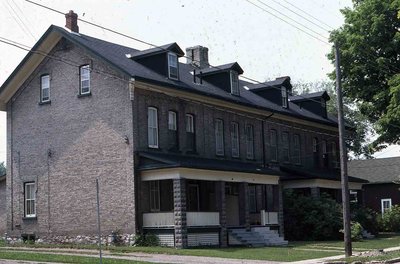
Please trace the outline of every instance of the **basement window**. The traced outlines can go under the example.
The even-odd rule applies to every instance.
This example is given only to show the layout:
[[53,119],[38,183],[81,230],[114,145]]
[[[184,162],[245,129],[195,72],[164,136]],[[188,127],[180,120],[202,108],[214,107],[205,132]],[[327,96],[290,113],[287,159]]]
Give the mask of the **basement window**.
[[168,53],[168,75],[170,79],[178,80],[178,58],[176,54],[174,53]]

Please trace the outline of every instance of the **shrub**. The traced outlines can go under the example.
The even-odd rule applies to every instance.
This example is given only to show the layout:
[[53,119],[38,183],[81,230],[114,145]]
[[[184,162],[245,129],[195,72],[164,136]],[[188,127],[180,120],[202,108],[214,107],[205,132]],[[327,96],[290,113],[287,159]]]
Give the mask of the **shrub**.
[[361,224],[358,222],[351,222],[351,238],[353,241],[357,241],[362,240],[362,232],[363,228]]
[[383,215],[379,222],[380,224],[380,229],[383,231],[395,232],[399,232],[400,230],[400,205],[396,205],[391,208],[391,209],[386,211]]
[[286,238],[290,240],[321,240],[338,239],[343,236],[339,231],[342,227],[342,215],[341,206],[334,200],[323,194],[318,198],[307,196],[297,195],[291,190],[287,190],[284,194],[284,221]]
[[375,235],[378,233],[379,229],[378,226],[379,228],[377,217],[377,213],[371,209],[355,204],[351,204],[351,220],[355,222],[357,222],[367,231]]
[[139,246],[148,247],[159,246],[159,240],[157,236],[153,234],[142,234],[135,236],[135,239],[134,246]]

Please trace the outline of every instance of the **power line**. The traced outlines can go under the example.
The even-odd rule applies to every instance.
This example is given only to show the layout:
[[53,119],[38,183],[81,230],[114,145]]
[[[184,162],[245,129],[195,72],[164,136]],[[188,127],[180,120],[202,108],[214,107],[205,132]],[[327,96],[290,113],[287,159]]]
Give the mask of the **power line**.
[[[24,22],[18,14],[13,7],[9,2],[10,1],[6,0],[5,2],[8,6],[7,9],[13,18],[19,25],[23,31],[27,34],[29,34],[36,42],[36,39],[34,35],[32,33],[29,28]],[[9,7],[16,17],[17,17],[21,24],[18,23],[17,19],[13,16],[8,8]]]

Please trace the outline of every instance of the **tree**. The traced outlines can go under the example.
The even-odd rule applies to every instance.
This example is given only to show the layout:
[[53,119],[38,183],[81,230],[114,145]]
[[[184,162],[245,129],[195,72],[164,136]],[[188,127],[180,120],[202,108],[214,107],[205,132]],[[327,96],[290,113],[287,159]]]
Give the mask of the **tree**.
[[[341,54],[341,61],[342,79],[344,95],[358,106],[361,114],[367,117],[378,135],[377,139],[372,143],[372,151],[376,151],[382,148],[384,144],[400,144],[400,138],[400,34],[399,30],[400,22],[399,16],[400,0],[353,0],[353,7],[342,10],[345,20],[344,26],[331,32],[331,41],[337,43]],[[333,49],[328,58],[333,62],[335,61]],[[335,78],[334,71],[329,77]]]
[[6,168],[4,162],[0,162],[0,176],[2,176],[6,174]]
[[[372,158],[369,143],[366,138],[372,131],[371,126],[367,119],[358,109],[358,105],[352,102],[349,98],[344,98],[344,111],[346,123],[355,129],[354,131],[347,136],[347,140],[346,142],[352,156],[358,158],[362,157],[368,158]],[[293,89],[295,94],[300,94],[321,91],[327,91],[331,99],[327,103],[327,110],[330,115],[337,116],[337,99],[335,86],[335,82],[325,81],[320,81],[316,82],[311,82],[307,83],[303,82],[293,84]]]

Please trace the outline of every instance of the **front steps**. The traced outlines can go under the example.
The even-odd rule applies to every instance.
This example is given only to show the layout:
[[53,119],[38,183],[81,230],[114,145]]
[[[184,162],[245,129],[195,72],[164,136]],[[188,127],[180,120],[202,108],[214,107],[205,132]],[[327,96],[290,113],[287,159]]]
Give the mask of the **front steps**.
[[249,231],[244,228],[234,229],[228,229],[229,241],[229,245],[245,245],[253,247],[274,246],[286,246],[289,242],[280,237],[278,231],[272,230],[268,227],[261,226],[263,227],[252,227]]

